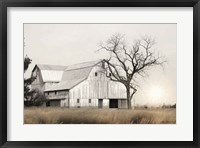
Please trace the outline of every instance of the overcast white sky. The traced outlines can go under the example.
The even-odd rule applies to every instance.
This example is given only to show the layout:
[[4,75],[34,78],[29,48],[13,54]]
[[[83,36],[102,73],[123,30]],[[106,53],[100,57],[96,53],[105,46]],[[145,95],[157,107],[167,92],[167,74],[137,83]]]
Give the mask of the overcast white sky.
[[160,55],[164,55],[167,62],[164,66],[164,70],[162,67],[155,67],[148,71],[149,76],[145,78],[138,78],[138,83],[140,87],[134,97],[136,101],[134,103],[141,105],[153,105],[172,104],[176,103],[176,68],[177,60],[176,56],[177,48],[177,25],[175,24],[24,24],[24,40],[25,44],[24,49],[24,56],[28,55],[32,60],[32,62],[28,70],[25,75],[25,77],[29,77],[33,68],[35,64],[69,65],[83,62],[88,61],[96,60],[105,58],[105,53],[101,52],[95,52],[99,49],[98,45],[101,41],[105,41],[110,38],[111,35],[118,33],[125,34],[126,41],[130,44],[135,40],[142,36],[147,35],[156,38],[156,44],[153,48],[154,51]]

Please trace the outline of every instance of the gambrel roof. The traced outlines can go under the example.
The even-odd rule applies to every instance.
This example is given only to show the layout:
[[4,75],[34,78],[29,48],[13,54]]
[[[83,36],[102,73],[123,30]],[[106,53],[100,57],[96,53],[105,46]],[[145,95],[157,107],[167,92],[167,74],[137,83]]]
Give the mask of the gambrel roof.
[[82,63],[69,66],[68,65],[64,72],[60,83],[53,85],[49,88],[44,91],[64,90],[68,90],[72,88],[83,81],[88,78],[89,74],[94,66],[101,62],[103,60],[97,60],[99,61],[94,61]]
[[[64,90],[67,90],[72,88],[86,79],[87,79],[88,76],[93,67],[99,63],[103,61],[102,60],[98,60],[96,61],[86,62],[78,64],[67,66],[66,65],[65,70],[60,70],[65,67],[59,66],[61,67],[55,67],[51,65],[47,66],[49,65],[42,66],[40,65],[41,69],[40,68],[42,76],[44,82],[60,82],[53,85],[49,88],[44,91]],[[54,68],[56,69],[53,69]]]
[[66,70],[63,74],[61,82],[53,85],[48,89],[44,90],[46,91],[61,90],[65,90],[73,88],[75,86],[86,79],[87,79],[88,76],[90,72],[93,67],[94,66],[92,66],[88,67],[82,68],[70,70]]
[[97,60],[95,61],[85,62],[77,64],[66,66],[68,67],[64,70],[72,70],[84,68],[88,67],[92,67],[102,61],[103,60]]

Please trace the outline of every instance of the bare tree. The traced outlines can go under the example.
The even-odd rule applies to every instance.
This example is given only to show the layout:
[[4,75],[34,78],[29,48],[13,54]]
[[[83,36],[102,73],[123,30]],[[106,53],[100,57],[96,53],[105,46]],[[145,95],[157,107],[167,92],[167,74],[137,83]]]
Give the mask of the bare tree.
[[107,66],[107,68],[110,73],[110,74],[106,76],[108,77],[113,81],[119,82],[123,84],[126,88],[127,102],[128,109],[132,109],[132,105],[131,102],[134,94],[136,93],[137,89],[136,80],[135,80],[137,75],[139,75],[143,77],[147,76],[147,72],[149,68],[157,65],[162,65],[164,62],[160,56],[157,56],[151,51],[152,47],[155,43],[154,39],[150,37],[144,37],[141,39],[135,41],[132,46],[129,47],[125,42],[124,37],[123,35],[119,34],[115,34],[109,39],[104,43],[100,43],[100,50],[104,50],[108,52],[109,52],[109,58],[104,60]]

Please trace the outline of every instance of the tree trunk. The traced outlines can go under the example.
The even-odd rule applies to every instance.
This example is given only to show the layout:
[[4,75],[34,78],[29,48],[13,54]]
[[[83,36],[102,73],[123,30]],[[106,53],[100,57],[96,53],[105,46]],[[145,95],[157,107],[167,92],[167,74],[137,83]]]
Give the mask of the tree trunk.
[[127,103],[128,109],[132,109],[131,99],[130,94],[130,88],[127,87],[126,90],[127,88]]

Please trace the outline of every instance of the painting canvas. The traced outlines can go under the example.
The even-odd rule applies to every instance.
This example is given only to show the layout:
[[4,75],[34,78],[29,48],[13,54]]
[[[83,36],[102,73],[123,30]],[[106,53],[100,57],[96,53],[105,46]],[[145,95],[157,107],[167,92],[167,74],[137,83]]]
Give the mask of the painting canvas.
[[42,24],[26,23],[23,25],[24,33],[24,96],[23,100],[24,104],[24,124],[176,124],[177,68],[177,24],[124,24],[58,24]]

